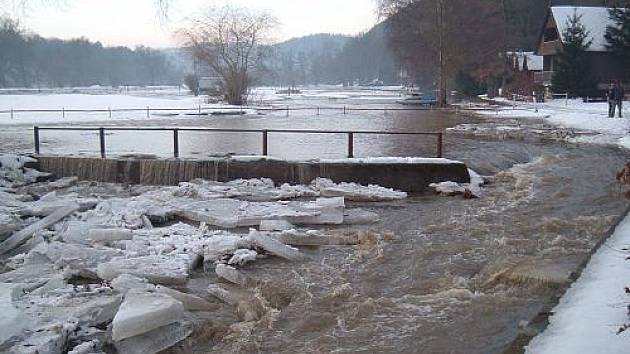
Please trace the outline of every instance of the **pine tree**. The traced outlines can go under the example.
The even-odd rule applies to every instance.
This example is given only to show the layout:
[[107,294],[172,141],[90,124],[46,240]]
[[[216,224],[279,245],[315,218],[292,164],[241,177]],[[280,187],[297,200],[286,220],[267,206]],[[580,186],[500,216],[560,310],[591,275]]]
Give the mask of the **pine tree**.
[[572,16],[568,18],[566,28],[563,33],[563,47],[557,59],[556,66],[552,80],[553,89],[557,92],[567,92],[574,97],[585,97],[593,94],[596,90],[596,85],[591,74],[591,65],[587,54],[587,50],[593,41],[589,39],[590,34],[581,22],[581,16],[575,12]]
[[607,41],[607,49],[609,49],[618,60],[620,64],[625,70],[626,80],[630,81],[630,8],[626,7],[627,8],[614,8],[609,11],[611,19],[616,23],[612,26],[608,26],[605,34],[605,38]]

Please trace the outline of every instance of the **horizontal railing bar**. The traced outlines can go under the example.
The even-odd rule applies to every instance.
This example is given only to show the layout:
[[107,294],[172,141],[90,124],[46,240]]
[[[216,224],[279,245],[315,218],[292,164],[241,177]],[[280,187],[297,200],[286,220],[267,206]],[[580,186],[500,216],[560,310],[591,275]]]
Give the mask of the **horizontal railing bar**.
[[[147,107],[142,108],[96,109],[24,109],[0,110],[0,114],[17,113],[57,113],[61,112],[70,113],[82,113],[95,112],[99,113],[114,112],[143,112],[147,111]],[[227,111],[255,110],[262,111],[292,111],[327,110],[342,111],[344,107],[295,107],[291,108],[281,107],[258,107],[245,106],[241,107],[202,107],[200,112],[210,112],[218,110]],[[446,110],[453,109],[448,107],[444,108],[433,107],[413,108],[386,107],[378,108],[358,108],[346,107],[346,111],[417,111],[440,110]],[[199,112],[199,107],[187,108],[153,108],[149,107],[149,110],[154,112],[165,111],[182,111],[180,112],[190,111]]]
[[[350,134],[348,133],[361,134],[390,135],[437,135],[441,132],[407,132],[385,131],[372,131],[350,130],[310,130],[288,129],[242,129],[220,128],[179,128],[125,127],[102,127],[106,131],[169,131],[171,132],[175,130],[193,132],[212,132],[255,133],[261,133],[266,131],[270,133],[280,133],[325,134]],[[36,127],[40,130],[67,131],[99,131],[101,127]]]

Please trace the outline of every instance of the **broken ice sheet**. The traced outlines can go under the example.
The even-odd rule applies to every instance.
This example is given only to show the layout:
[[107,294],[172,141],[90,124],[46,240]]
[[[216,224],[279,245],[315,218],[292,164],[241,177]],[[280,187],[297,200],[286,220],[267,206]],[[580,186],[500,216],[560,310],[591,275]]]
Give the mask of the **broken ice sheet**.
[[187,262],[181,257],[176,256],[174,257],[152,255],[143,257],[131,258],[116,258],[106,263],[99,264],[97,268],[97,273],[100,278],[107,280],[112,280],[122,274],[128,274],[147,279],[150,283],[168,285],[172,284],[177,285],[185,284],[187,281],[189,268]]
[[120,341],[124,339],[136,336],[179,321],[183,318],[184,312],[184,308],[181,302],[168,295],[161,293],[149,293],[145,291],[137,290],[130,290],[125,296],[125,300],[116,314],[112,323],[112,337],[114,341]]
[[316,178],[311,184],[314,189],[319,191],[322,197],[343,197],[349,201],[387,201],[403,199],[407,197],[407,193],[375,185],[362,186],[356,183],[347,183],[343,182],[338,184],[329,179],[321,178]]

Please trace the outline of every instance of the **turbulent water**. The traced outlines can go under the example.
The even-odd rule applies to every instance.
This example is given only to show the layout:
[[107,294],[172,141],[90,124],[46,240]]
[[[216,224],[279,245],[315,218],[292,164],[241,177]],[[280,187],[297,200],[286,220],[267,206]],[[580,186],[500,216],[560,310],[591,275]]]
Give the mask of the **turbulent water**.
[[[486,353],[519,352],[515,339],[532,334],[536,323],[528,325],[541,312],[548,311],[567,284],[567,274],[577,270],[627,207],[622,188],[615,182],[615,173],[628,160],[629,153],[611,147],[563,144],[555,133],[545,133],[539,122],[526,122],[510,135],[450,132],[446,139],[446,157],[460,159],[490,180],[481,199],[465,200],[458,197],[415,196],[399,202],[353,204],[380,214],[381,220],[363,231],[361,245],[305,249],[311,260],[296,264],[271,258],[245,268],[245,272],[261,282],[254,301],[235,310],[226,305],[214,314],[197,315],[194,335],[170,352],[238,352],[294,353],[311,352]],[[506,122],[482,121],[462,115],[433,112],[328,113],[319,116],[306,112],[287,117],[280,113],[260,117],[189,119],[177,122],[182,125],[251,128],[298,128],[386,130],[431,130],[452,127],[461,123],[482,124],[491,132]],[[290,136],[274,137],[270,152],[287,157],[344,156],[344,136],[326,138]],[[358,156],[431,154],[435,143],[427,138],[358,137]],[[183,150],[192,157],[220,152],[255,153],[260,138],[223,135],[193,139]],[[70,147],[66,144],[69,135],[46,136],[44,146],[55,153],[75,149],[88,154],[92,135],[83,136],[82,142]],[[189,292],[204,294],[207,284],[218,280],[200,270],[189,283]],[[122,137],[108,139],[119,154],[137,150],[140,139],[132,143]],[[3,149],[11,136],[21,142],[28,133],[16,127],[2,133]],[[151,125],[173,125],[172,121],[154,121]],[[357,232],[348,228],[335,228],[331,232]],[[169,154],[167,140],[159,152]]]

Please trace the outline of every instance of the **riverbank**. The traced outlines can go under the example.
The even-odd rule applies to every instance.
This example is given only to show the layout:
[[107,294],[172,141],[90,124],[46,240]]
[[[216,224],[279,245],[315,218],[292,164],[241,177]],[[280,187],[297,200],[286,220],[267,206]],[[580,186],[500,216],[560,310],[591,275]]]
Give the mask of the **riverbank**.
[[569,288],[556,307],[552,310],[553,314],[549,319],[550,324],[543,332],[532,340],[527,347],[526,354],[603,353],[627,353],[630,336],[626,331],[630,322],[628,312],[630,276],[629,250],[630,242],[630,216],[626,216],[616,228],[614,233],[599,249],[593,256],[577,281]]
[[581,132],[575,136],[567,138],[567,142],[582,143],[590,143],[612,145],[630,149],[630,102],[624,102],[623,109],[623,118],[608,118],[608,104],[604,102],[596,102],[586,103],[579,99],[559,99],[549,100],[543,103],[536,103],[525,101],[513,101],[500,98],[491,99],[483,98],[489,102],[493,102],[501,104],[492,110],[484,110],[474,111],[477,115],[487,118],[528,119],[542,120],[546,123],[561,129],[568,129]]
[[[626,353],[628,346],[628,334],[625,330],[630,320],[627,307],[630,299],[627,291],[630,269],[627,258],[630,241],[630,216],[626,216],[617,227],[615,231],[591,258],[578,280],[573,283],[550,313],[549,324],[543,331],[532,339],[526,348],[526,352],[531,354],[546,353]],[[554,100],[538,104],[527,102],[499,99],[494,101],[501,105],[493,110],[481,110],[474,113],[482,117],[500,119],[541,121],[555,127],[559,131],[569,129],[575,131],[563,134],[561,139],[568,142],[610,145],[630,150],[630,125],[628,105],[624,105],[624,118],[609,118],[607,114],[607,103],[587,103],[576,100]]]

